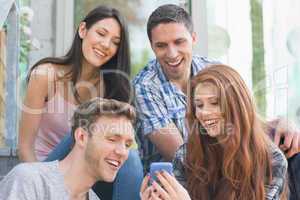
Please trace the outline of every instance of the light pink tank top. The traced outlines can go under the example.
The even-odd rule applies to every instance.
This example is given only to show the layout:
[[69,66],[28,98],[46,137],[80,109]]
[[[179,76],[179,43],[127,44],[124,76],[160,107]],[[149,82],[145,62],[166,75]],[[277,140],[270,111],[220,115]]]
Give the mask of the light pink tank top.
[[38,160],[42,161],[46,159],[48,155],[54,148],[62,139],[65,135],[71,131],[71,120],[74,112],[77,106],[71,103],[66,101],[61,94],[61,92],[63,89],[61,84],[56,84],[56,90],[54,95],[45,105],[45,109],[41,119],[40,124],[35,142],[35,153]]

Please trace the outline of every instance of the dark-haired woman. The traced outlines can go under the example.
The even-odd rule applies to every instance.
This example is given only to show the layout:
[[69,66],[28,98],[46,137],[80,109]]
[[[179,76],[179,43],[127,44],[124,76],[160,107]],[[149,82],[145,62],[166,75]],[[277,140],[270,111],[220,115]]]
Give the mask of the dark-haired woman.
[[[45,58],[36,63],[31,69],[28,76],[28,85],[23,107],[19,133],[19,156],[22,161],[30,162],[35,161],[43,161],[48,157],[50,152],[56,148],[62,151],[62,146],[68,153],[71,138],[66,136],[70,131],[70,120],[76,107],[80,104],[94,97],[112,98],[118,100],[126,102],[130,102],[130,83],[128,78],[130,73],[130,65],[129,50],[127,26],[124,19],[116,9],[104,6],[99,6],[91,11],[81,22],[77,30],[71,47],[65,56],[57,58],[53,57]],[[130,154],[127,164],[135,164],[129,168],[135,167],[131,180],[135,182],[130,187],[131,195],[138,193],[139,185],[142,174],[142,167],[137,152],[133,150]],[[98,188],[101,188],[102,192],[112,191],[112,185],[103,184]],[[111,192],[107,195],[100,195],[100,199],[111,199]],[[62,155],[60,151],[59,153],[50,159],[62,159]],[[114,186],[118,194],[121,189]],[[64,143],[56,147],[64,139]],[[123,196],[123,193],[116,195]],[[125,163],[123,168],[127,168]],[[134,199],[134,195],[129,197]],[[120,199],[115,196],[114,199]]]

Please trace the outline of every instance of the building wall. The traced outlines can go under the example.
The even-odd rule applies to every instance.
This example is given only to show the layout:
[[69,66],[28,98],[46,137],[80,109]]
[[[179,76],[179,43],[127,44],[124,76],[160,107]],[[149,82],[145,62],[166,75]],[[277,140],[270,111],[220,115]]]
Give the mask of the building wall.
[[31,66],[40,59],[47,56],[52,56],[54,55],[55,43],[55,20],[56,16],[55,7],[55,0],[49,0],[45,1],[37,0],[31,0],[31,4],[30,6],[33,10],[34,11],[34,15],[33,20],[31,24],[32,36],[32,38],[36,38],[39,42],[41,48],[36,50],[32,50],[29,55],[29,66]]

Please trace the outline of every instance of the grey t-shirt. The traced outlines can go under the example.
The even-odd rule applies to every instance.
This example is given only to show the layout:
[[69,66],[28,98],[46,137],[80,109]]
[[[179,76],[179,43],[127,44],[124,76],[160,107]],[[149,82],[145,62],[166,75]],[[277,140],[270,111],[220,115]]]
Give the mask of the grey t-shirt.
[[[70,200],[69,194],[64,184],[64,180],[63,175],[59,170],[58,165],[58,161],[53,161],[51,162],[47,162],[25,163],[20,164],[13,168],[4,178],[0,183],[0,200],[6,200]],[[91,189],[89,192],[89,200],[100,200],[94,192]]]

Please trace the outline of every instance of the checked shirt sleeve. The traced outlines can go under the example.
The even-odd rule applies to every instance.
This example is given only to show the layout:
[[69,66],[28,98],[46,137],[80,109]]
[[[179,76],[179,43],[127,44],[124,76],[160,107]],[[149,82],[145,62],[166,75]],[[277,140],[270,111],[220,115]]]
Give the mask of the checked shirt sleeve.
[[178,181],[183,187],[187,188],[187,182],[185,174],[184,165],[184,160],[186,157],[186,144],[183,144],[176,152],[173,162],[173,168],[174,168],[173,172],[175,177]]
[[172,121],[169,115],[163,99],[158,88],[150,88],[150,86],[136,85],[135,90],[135,105],[137,113],[137,123],[138,129],[143,133],[141,134],[146,135],[153,132],[154,131],[165,127],[167,124],[172,123]]
[[283,191],[284,187],[286,183],[287,173],[287,161],[285,157],[281,151],[274,145],[273,144],[271,149],[272,151],[272,179],[270,183],[266,185],[265,186],[266,196],[265,200],[280,200],[280,196]]

